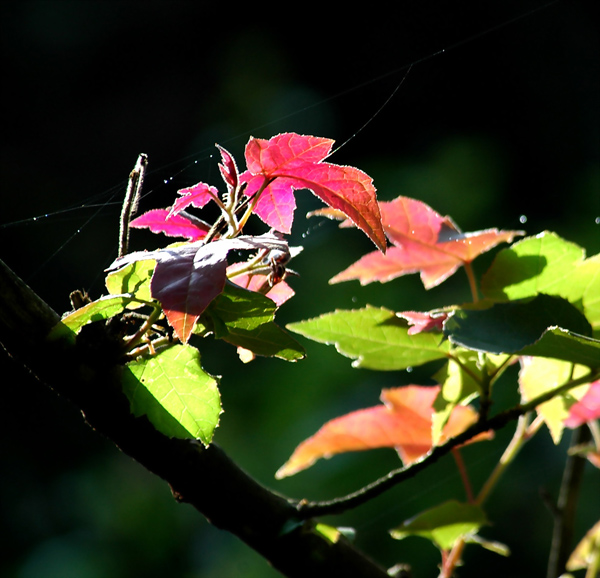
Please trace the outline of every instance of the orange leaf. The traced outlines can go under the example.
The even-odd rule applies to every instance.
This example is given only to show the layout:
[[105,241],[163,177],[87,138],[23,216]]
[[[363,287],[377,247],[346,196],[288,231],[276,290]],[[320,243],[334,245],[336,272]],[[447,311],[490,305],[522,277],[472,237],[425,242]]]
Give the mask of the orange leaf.
[[[327,458],[340,453],[387,447],[396,448],[404,464],[408,465],[427,453],[432,447],[432,427],[433,403],[440,390],[440,386],[424,386],[410,385],[407,386],[383,390],[381,395],[382,405],[356,411],[329,421],[315,434],[300,444],[289,459],[275,474],[278,479],[289,476],[309,467],[321,458]],[[457,406],[453,411],[444,429],[442,441],[461,433],[476,421],[477,415],[473,409],[467,406]],[[492,434],[487,433],[472,440],[487,438]]]
[[491,229],[470,233],[462,233],[449,217],[442,217],[427,205],[414,199],[401,196],[390,202],[379,202],[385,233],[393,245],[385,254],[374,252],[367,254],[352,265],[331,279],[330,284],[357,278],[363,286],[374,281],[386,282],[402,275],[419,272],[424,286],[428,289],[438,285],[450,276],[461,266],[474,260],[477,256],[503,242],[511,242],[515,236],[522,235],[523,231],[502,231]]

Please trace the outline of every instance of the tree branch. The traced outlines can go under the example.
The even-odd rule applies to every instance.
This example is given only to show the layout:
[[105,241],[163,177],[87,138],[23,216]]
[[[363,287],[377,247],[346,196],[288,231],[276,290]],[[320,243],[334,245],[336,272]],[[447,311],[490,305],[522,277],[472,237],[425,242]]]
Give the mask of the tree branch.
[[259,553],[277,570],[291,578],[342,576],[346,577],[381,578],[388,576],[387,572],[342,538],[333,545],[316,532],[312,521],[303,521],[298,515],[297,503],[265,488],[243,471],[216,444],[205,448],[195,441],[171,439],[157,432],[145,418],[136,418],[130,413],[128,401],[122,392],[120,380],[119,344],[111,333],[110,324],[96,323],[86,326],[79,335],[74,346],[61,341],[46,341],[47,332],[59,321],[59,316],[0,260],[0,342],[9,355],[57,393],[71,400],[81,411],[90,426],[111,440],[124,452],[152,472],[168,482],[176,499],[191,504],[215,526],[233,533]]

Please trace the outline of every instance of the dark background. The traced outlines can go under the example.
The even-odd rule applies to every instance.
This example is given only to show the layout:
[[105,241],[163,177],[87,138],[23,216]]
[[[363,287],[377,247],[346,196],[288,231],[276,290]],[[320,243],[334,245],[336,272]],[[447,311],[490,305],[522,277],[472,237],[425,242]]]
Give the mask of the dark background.
[[[102,1],[2,1],[0,17],[3,79],[0,231],[1,257],[59,312],[69,309],[68,292],[86,288],[94,298],[103,294],[102,270],[115,258],[120,205],[127,177],[140,151],[148,154],[151,163],[141,210],[170,205],[177,190],[201,180],[219,185],[215,141],[241,159],[249,135],[266,138],[287,130],[349,141],[331,161],[360,167],[372,176],[383,201],[401,194],[422,199],[442,214],[450,214],[464,230],[523,227],[531,235],[548,228],[596,253],[600,250],[599,22],[594,1],[513,1],[467,2],[439,0],[399,3],[391,11],[380,3],[340,9],[292,4],[235,8],[231,3]],[[269,577],[277,574],[237,539],[215,529],[192,510],[171,500],[168,488],[88,428],[74,408],[21,371],[2,353],[0,357],[2,400],[0,479],[1,575],[15,578],[169,576],[196,578],[230,576]],[[204,364],[210,372],[221,375],[225,411],[215,439],[248,471],[269,486],[294,497],[330,498],[356,489],[400,463],[392,450],[336,457],[280,483],[272,477],[298,444],[329,418],[376,403],[381,388],[426,379],[426,371],[378,373],[355,369],[331,348],[303,341],[310,356],[299,364],[260,359],[244,367],[230,347],[202,342]],[[279,312],[281,324],[341,308],[359,307],[368,302],[400,310],[427,309],[469,298],[463,274],[425,294],[416,275],[362,289],[356,281],[328,287],[327,280],[373,247],[357,231],[339,231],[332,222],[306,221],[304,213],[321,205],[305,192],[299,193],[293,242],[306,248],[293,264],[301,276],[291,281],[298,295]],[[540,497],[542,489],[556,498],[565,455],[543,430],[524,450],[488,504],[492,525],[481,534],[509,545],[513,553],[508,560],[475,547],[468,548],[461,576],[543,576],[551,536],[551,516]],[[418,537],[395,543],[386,531],[425,508],[452,497],[463,498],[455,467],[450,459],[361,509],[329,522],[356,527],[358,544],[385,564],[412,562],[416,576],[434,576],[438,555],[431,545]],[[486,479],[512,432],[463,452],[476,488]],[[600,506],[593,490],[599,472],[588,467],[577,530],[578,538],[599,518]],[[499,404],[516,401],[513,371],[498,387]],[[162,238],[134,231],[133,248],[154,247]],[[376,114],[404,78],[404,82],[386,105]],[[491,255],[482,258],[479,269],[490,263]]]

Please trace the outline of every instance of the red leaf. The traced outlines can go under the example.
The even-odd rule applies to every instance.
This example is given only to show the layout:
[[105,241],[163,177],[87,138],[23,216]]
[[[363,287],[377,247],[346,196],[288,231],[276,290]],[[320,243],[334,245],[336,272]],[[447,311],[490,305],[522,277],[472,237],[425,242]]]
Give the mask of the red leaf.
[[[394,447],[398,452],[404,464],[408,465],[427,453],[432,447],[432,427],[433,403],[440,390],[439,386],[428,387],[412,385],[382,390],[381,399],[384,404],[370,408],[356,411],[328,422],[315,434],[300,444],[286,463],[276,474],[276,478],[282,478],[296,473],[310,466],[320,458],[327,458],[340,453],[386,447]],[[443,430],[442,442],[462,432],[476,421],[477,415],[473,409],[467,406],[456,406]],[[491,431],[474,437],[472,441],[491,438]]]
[[448,315],[446,312],[440,311],[423,312],[408,311],[397,313],[396,315],[407,320],[411,326],[408,330],[408,334],[411,335],[417,334],[422,332],[439,331],[443,331],[443,324]]
[[380,203],[383,224],[386,234],[394,246],[388,249],[385,255],[375,252],[369,253],[330,280],[331,284],[352,279],[359,279],[362,286],[375,281],[386,282],[402,275],[419,272],[424,286],[428,289],[438,285],[450,276],[461,266],[474,260],[477,256],[503,242],[511,242],[515,236],[525,234],[521,231],[501,231],[493,229],[463,234],[455,225],[449,217],[442,217],[426,204],[416,200],[401,196],[392,201]]
[[216,187],[201,182],[191,187],[178,190],[178,194],[182,196],[174,202],[170,215],[175,215],[180,212],[191,204],[193,206],[197,208],[202,208],[211,200],[218,196],[218,191]]
[[218,165],[221,173],[222,177],[230,191],[235,190],[239,183],[239,175],[236,163],[232,155],[224,148],[217,144],[216,146],[220,150],[222,162]]
[[600,380],[591,383],[588,390],[581,399],[570,407],[569,414],[563,423],[570,428],[575,428],[594,420],[600,418]]
[[[269,226],[288,233],[295,204],[290,199],[292,189],[309,189],[329,206],[342,211],[354,224],[365,232],[381,251],[385,251],[386,245],[375,189],[369,176],[355,168],[323,162],[330,152],[334,141],[316,137],[285,133],[267,140],[251,138],[246,147],[245,155],[248,169],[240,178],[248,184],[245,194],[252,196],[264,183],[276,178],[262,193],[267,199],[259,209],[262,198],[258,201],[257,213]],[[284,185],[279,183],[284,178]]]
[[162,233],[168,236],[185,238],[194,241],[204,238],[210,227],[207,223],[183,211],[176,215],[170,215],[169,210],[163,209],[156,209],[147,212],[130,222],[130,227],[139,228],[148,228],[155,233]]

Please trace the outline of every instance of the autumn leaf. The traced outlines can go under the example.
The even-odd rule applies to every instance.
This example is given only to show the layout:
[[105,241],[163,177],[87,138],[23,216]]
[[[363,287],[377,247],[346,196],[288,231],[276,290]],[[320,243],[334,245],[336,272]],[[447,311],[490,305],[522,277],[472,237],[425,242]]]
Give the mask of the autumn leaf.
[[197,208],[202,208],[209,202],[218,197],[218,191],[216,187],[207,185],[206,183],[201,182],[191,187],[178,190],[179,197],[174,203],[170,212],[170,216],[176,215],[190,205],[191,205]]
[[118,259],[109,267],[108,271],[119,269],[133,262],[153,259],[157,262],[150,286],[152,298],[159,301],[167,319],[181,341],[187,343],[197,320],[212,300],[222,292],[226,281],[227,257],[230,250],[255,250],[260,249],[289,251],[286,241],[279,236],[270,233],[259,236],[241,236],[236,238],[216,240],[207,244],[200,241],[149,252],[144,251],[132,253]]
[[365,173],[356,168],[323,162],[330,153],[334,140],[291,133],[284,133],[267,140],[251,138],[246,146],[245,155],[248,171],[239,176],[241,181],[247,183],[245,194],[251,197],[264,187],[254,211],[263,221],[276,230],[286,233],[290,232],[295,207],[294,190],[309,189],[329,206],[342,212],[373,241],[381,251],[385,251],[386,243],[372,179]]
[[575,403],[570,407],[568,416],[564,421],[564,425],[570,428],[575,428],[594,420],[600,418],[600,379],[590,384],[589,388],[585,394]]
[[[432,425],[433,403],[440,390],[439,385],[430,387],[412,385],[383,390],[381,395],[382,405],[356,411],[328,422],[315,434],[300,444],[286,463],[275,473],[278,479],[289,476],[309,467],[321,458],[329,458],[335,454],[386,447],[396,448],[404,464],[408,465],[427,453],[432,447]],[[465,430],[477,420],[477,414],[470,406],[456,406],[444,428],[441,443]],[[472,439],[484,439],[481,435]]]
[[411,326],[408,330],[408,335],[414,335],[423,332],[441,332],[443,329],[443,325],[448,316],[448,312],[442,311],[419,312],[413,311],[404,311],[396,314],[397,316],[407,320]]
[[379,203],[385,232],[393,246],[388,249],[385,255],[378,252],[369,253],[330,280],[330,284],[357,278],[364,285],[375,281],[386,282],[403,275],[419,272],[426,290],[437,286],[453,274],[460,266],[473,261],[476,257],[503,242],[511,242],[515,236],[525,234],[521,231],[503,231],[492,229],[469,233],[462,233],[449,217],[443,217],[423,202],[401,196],[392,201]]
[[210,228],[208,224],[194,216],[182,210],[177,214],[172,214],[168,209],[155,209],[147,212],[130,222],[130,227],[137,228],[148,228],[155,233],[162,233],[168,236],[184,238],[194,241],[204,238]]

